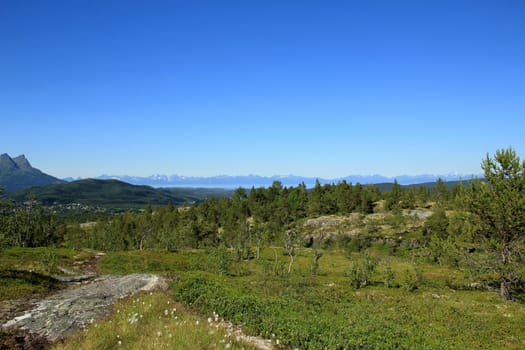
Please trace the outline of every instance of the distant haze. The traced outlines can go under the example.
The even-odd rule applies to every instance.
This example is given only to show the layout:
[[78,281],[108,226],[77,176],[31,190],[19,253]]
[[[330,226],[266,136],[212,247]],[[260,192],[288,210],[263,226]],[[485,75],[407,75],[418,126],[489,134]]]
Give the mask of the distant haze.
[[[436,175],[425,174],[427,175],[388,177],[379,175],[361,176],[357,175],[340,178],[327,179],[310,177],[292,176],[294,175],[282,176],[272,176],[268,177],[255,175],[241,176],[231,176],[195,177],[189,177],[174,175],[155,175],[144,177],[122,175],[118,176],[114,175],[102,175],[95,178],[101,179],[115,179],[137,185],[146,185],[156,187],[196,187],[219,188],[233,188],[242,187],[246,188],[257,187],[268,187],[275,181],[281,182],[283,186],[296,186],[303,183],[310,188],[314,186],[317,180],[322,184],[326,184],[337,183],[344,180],[349,183],[372,184],[393,182],[395,180],[402,185],[417,184],[422,183],[433,182],[440,178],[444,181],[469,180],[474,177],[481,177],[481,175],[460,175],[456,174]],[[70,181],[75,180],[72,178],[64,179]]]

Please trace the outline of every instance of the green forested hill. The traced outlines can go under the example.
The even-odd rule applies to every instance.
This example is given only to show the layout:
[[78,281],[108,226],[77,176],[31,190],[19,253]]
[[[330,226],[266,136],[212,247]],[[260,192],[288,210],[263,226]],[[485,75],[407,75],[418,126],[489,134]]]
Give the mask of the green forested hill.
[[34,199],[46,205],[59,204],[78,203],[97,206],[116,206],[120,207],[129,206],[161,205],[168,204],[179,205],[185,203],[199,202],[210,196],[218,196],[225,195],[227,191],[218,189],[199,189],[187,188],[157,189],[147,186],[138,186],[115,180],[105,180],[88,179],[65,183],[53,184],[45,186],[40,186],[24,189],[14,193],[10,197],[16,201],[22,201]]
[[[422,183],[407,185],[400,185],[401,187],[406,188],[418,188],[422,187],[428,190],[433,190],[436,186],[436,182],[425,182],[427,183]],[[447,190],[449,191],[459,184],[462,183],[467,186],[470,183],[471,179],[461,181],[444,181],[443,183]],[[394,183],[379,183],[374,185],[382,192],[387,192],[392,190]]]

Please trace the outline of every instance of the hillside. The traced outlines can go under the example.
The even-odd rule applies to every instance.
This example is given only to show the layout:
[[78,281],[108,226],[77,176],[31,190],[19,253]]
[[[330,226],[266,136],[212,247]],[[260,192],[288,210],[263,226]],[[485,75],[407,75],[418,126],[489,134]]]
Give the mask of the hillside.
[[62,182],[63,181],[40,171],[40,170],[33,167],[31,165],[24,155],[12,158],[7,154],[0,154],[0,188],[3,188],[7,192],[12,192],[33,186],[39,186]]
[[46,205],[77,203],[88,205],[112,207],[119,207],[172,204],[177,205],[188,203],[198,202],[210,196],[219,196],[224,195],[228,191],[209,189],[185,189],[181,188],[173,189],[157,189],[147,186],[139,186],[133,185],[117,180],[106,180],[88,179],[65,183],[61,183],[35,187],[24,189],[12,194],[10,197],[17,201],[22,201],[34,199]]
[[[463,182],[464,185],[468,185],[472,179],[478,179],[484,181],[483,177],[477,177],[475,178],[473,177],[468,179],[463,180],[451,181],[443,181],[444,184],[447,190],[450,191],[456,186]],[[430,191],[434,189],[436,185],[436,181],[429,182],[414,184],[404,185],[400,185],[401,187],[406,188],[418,188],[422,187]],[[374,185],[382,192],[387,192],[392,190],[394,183],[379,183]]]

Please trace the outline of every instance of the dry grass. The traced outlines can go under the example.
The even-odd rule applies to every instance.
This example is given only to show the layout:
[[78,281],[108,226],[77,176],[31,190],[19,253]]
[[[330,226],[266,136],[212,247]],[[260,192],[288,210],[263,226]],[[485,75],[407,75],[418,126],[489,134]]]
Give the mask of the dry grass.
[[77,350],[88,349],[185,349],[254,349],[248,344],[243,343],[241,338],[224,327],[219,316],[211,315],[207,318],[200,317],[192,313],[163,293],[150,293],[121,301],[115,304],[113,315],[102,321],[93,323],[87,328],[63,342],[55,345],[55,349],[73,349]]

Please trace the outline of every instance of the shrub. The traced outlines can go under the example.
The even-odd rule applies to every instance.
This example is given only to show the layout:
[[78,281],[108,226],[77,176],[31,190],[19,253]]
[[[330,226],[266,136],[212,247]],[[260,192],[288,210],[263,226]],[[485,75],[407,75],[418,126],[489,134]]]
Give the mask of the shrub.
[[413,270],[406,270],[405,278],[404,281],[403,286],[406,291],[413,291],[417,289],[422,285],[423,281],[423,270],[424,266],[422,261],[418,259],[413,261],[412,264]]
[[222,245],[218,247],[208,250],[208,254],[211,256],[213,264],[215,271],[218,275],[225,275],[229,274],[234,260],[232,254]]
[[386,261],[384,269],[383,274],[384,285],[388,288],[390,288],[394,286],[395,278],[395,274],[392,268],[390,261]]
[[340,244],[344,250],[348,258],[352,257],[352,253],[355,253],[363,251],[371,246],[371,242],[370,238],[366,237],[345,237],[341,239]]
[[364,287],[370,282],[370,279],[378,263],[377,259],[372,256],[367,252],[366,252],[363,257],[353,262],[349,275],[351,284],[355,289],[358,289]]

